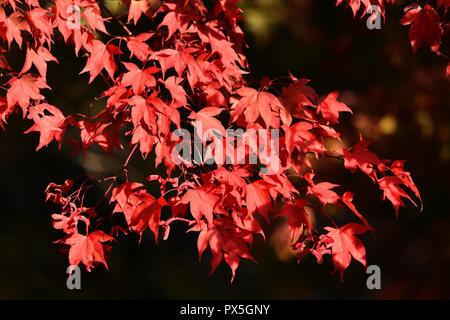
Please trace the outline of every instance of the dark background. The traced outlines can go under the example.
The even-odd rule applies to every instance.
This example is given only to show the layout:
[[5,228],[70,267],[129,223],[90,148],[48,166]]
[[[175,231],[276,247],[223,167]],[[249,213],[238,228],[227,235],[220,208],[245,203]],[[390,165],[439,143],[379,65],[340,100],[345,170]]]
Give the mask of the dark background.
[[[351,11],[343,6],[334,7],[334,0],[255,0],[244,2],[246,39],[249,47],[246,51],[252,72],[247,80],[255,81],[267,76],[274,78],[286,76],[290,70],[295,76],[311,79],[311,84],[322,96],[334,90],[342,90],[341,98],[354,110],[354,116],[345,115],[340,126],[345,141],[349,146],[357,141],[359,131],[367,138],[374,139],[371,149],[383,158],[408,160],[405,168],[411,172],[423,198],[423,211],[409,203],[401,210],[397,221],[391,204],[381,200],[381,193],[366,176],[358,173],[352,175],[334,164],[320,163],[321,171],[328,181],[342,184],[357,194],[355,204],[377,230],[376,239],[365,235],[368,263],[381,266],[382,289],[370,291],[366,287],[366,275],[362,266],[354,260],[341,283],[338,274],[330,275],[333,269],[330,256],[319,266],[313,257],[307,257],[299,265],[277,230],[270,233],[267,242],[256,241],[252,252],[259,264],[244,260],[240,264],[234,283],[230,284],[230,270],[223,262],[213,275],[209,276],[208,253],[199,264],[195,234],[184,233],[185,227],[175,227],[169,239],[156,245],[150,232],[145,232],[141,243],[136,235],[124,237],[114,244],[108,260],[109,272],[102,265],[90,273],[82,270],[82,290],[69,291],[66,287],[67,256],[61,253],[59,245],[52,244],[63,235],[51,227],[51,215],[56,208],[44,203],[44,191],[49,182],[60,182],[85,172],[100,178],[117,171],[123,156],[106,159],[100,150],[92,148],[83,162],[82,153],[71,159],[72,146],[64,143],[61,153],[54,142],[47,148],[35,152],[38,140],[37,133],[22,134],[31,124],[16,114],[8,120],[7,132],[0,131],[0,164],[1,172],[0,195],[0,299],[91,298],[209,299],[220,298],[282,299],[325,298],[378,299],[415,299],[450,298],[449,264],[450,260],[449,170],[450,156],[449,80],[445,79],[446,59],[421,49],[415,56],[410,47],[407,28],[398,24],[403,7],[411,1],[400,1],[387,9],[387,20],[380,30],[367,30],[365,19],[353,18]],[[53,90],[46,93],[49,103],[59,106],[66,113],[86,111],[90,102],[105,88],[100,78],[88,85],[88,75],[77,75],[84,65],[85,58],[76,58],[71,48],[59,43],[54,54],[61,60],[59,64],[49,63],[48,81]],[[134,179],[143,180],[151,167],[151,162],[134,159],[130,173]],[[19,67],[24,63],[17,54],[13,59]],[[102,190],[94,190],[93,199],[101,194]],[[98,111],[101,107],[100,102],[93,106]]]

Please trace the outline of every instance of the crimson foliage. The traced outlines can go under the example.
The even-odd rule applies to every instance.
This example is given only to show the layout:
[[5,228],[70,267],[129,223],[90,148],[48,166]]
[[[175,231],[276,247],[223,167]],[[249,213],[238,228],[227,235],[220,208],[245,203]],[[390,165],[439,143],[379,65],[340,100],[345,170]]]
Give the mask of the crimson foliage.
[[[27,132],[39,132],[38,150],[55,140],[61,149],[64,142],[81,147],[85,151],[97,143],[108,155],[118,151],[128,153],[127,159],[115,175],[101,179],[89,176],[66,180],[63,184],[51,183],[46,190],[47,200],[61,206],[61,211],[52,215],[54,227],[67,235],[57,242],[70,246],[69,261],[72,266],[83,263],[89,271],[97,262],[107,265],[104,255],[105,243],[114,240],[118,232],[143,234],[149,228],[157,241],[162,230],[164,239],[168,239],[171,223],[185,223],[188,230],[197,234],[199,257],[209,248],[212,253],[211,267],[213,272],[223,260],[231,267],[233,280],[241,258],[254,260],[249,250],[255,237],[265,238],[265,232],[275,219],[287,219],[291,247],[297,251],[299,259],[311,252],[321,264],[323,254],[331,254],[334,265],[341,277],[353,258],[366,266],[366,248],[356,235],[376,231],[352,203],[354,194],[339,185],[316,179],[317,170],[310,159],[339,160],[351,173],[359,169],[381,188],[382,198],[391,201],[397,215],[405,199],[415,204],[411,197],[420,195],[409,173],[404,170],[405,161],[392,161],[380,158],[368,149],[370,143],[361,137],[354,146],[328,150],[324,143],[328,140],[342,141],[336,127],[341,112],[352,113],[336,91],[321,97],[309,86],[308,81],[291,75],[278,80],[262,79],[259,88],[252,88],[244,79],[250,68],[243,52],[244,35],[240,25],[243,21],[237,0],[174,0],[170,1],[124,0],[128,7],[128,14],[117,17],[99,0],[52,0],[44,4],[37,0],[0,0],[0,14],[0,67],[6,71],[1,83],[7,94],[0,97],[0,124],[3,128],[12,112],[19,112],[33,123]],[[87,60],[81,73],[89,73],[89,83],[100,76],[109,88],[98,96],[104,101],[104,109],[97,114],[64,114],[62,109],[46,102],[44,92],[51,89],[46,82],[47,63],[59,63],[51,51],[58,40],[73,46],[77,57]],[[219,140],[201,141],[210,148],[205,158],[215,158],[215,163],[180,161],[172,156],[178,142],[171,134],[178,128],[192,129],[192,125],[201,122],[204,130],[212,129],[227,138],[225,144],[232,152],[225,155],[219,152]],[[225,129],[277,129],[279,150],[279,166],[265,175],[260,169],[268,167],[273,159],[250,146],[245,149],[245,157],[256,156],[256,163],[218,161],[235,154],[237,137]],[[400,23],[411,26],[409,35],[413,51],[425,45],[438,53],[443,28],[436,10],[427,5],[410,7]],[[138,152],[144,159],[153,154],[147,180],[160,183],[160,194],[149,194],[143,181],[128,181],[127,166]],[[348,2],[354,13],[366,13],[370,5],[378,4],[385,16],[385,1],[393,4],[394,0],[338,0],[337,4]],[[327,213],[326,204],[346,207],[356,222],[339,226]],[[23,67],[18,73],[12,70],[3,54],[13,45],[19,47],[24,57]],[[94,206],[85,206],[84,196],[94,185],[104,185],[105,193]],[[311,215],[328,215],[330,226],[313,226]],[[97,207],[104,201],[110,203],[111,209],[107,216],[97,214]],[[108,32],[108,24],[120,25],[123,35],[113,35]],[[78,132],[79,141],[64,138],[69,128]],[[149,26],[146,32],[137,34],[133,31],[138,22]],[[446,12],[450,1],[441,0],[436,4]],[[165,168],[163,176],[154,174],[157,167]],[[126,225],[115,222],[118,215],[123,217]],[[129,138],[129,145],[123,145],[124,137]],[[204,134],[197,130],[192,137]]]

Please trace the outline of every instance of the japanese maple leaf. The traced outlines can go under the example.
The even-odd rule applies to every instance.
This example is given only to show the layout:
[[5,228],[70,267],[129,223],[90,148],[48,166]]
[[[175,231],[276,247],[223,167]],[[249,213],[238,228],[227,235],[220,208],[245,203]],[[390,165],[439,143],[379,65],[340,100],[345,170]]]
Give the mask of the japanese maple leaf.
[[197,241],[197,245],[199,253],[199,260],[208,246],[210,247],[213,256],[211,262],[211,270],[210,274],[212,274],[217,267],[222,262],[223,258],[230,267],[232,271],[232,275],[231,282],[233,282],[238,265],[239,267],[240,258],[245,258],[256,262],[254,258],[251,255],[247,246],[244,241],[244,236],[248,234],[246,230],[241,230],[234,225],[229,219],[215,219],[214,224],[209,225],[202,221],[199,222],[187,231],[200,231],[199,236]]
[[222,93],[215,85],[211,83],[209,86],[204,89],[204,90],[206,105],[213,107],[221,107],[226,106],[228,105],[226,100],[223,94]]
[[296,239],[295,238],[303,227],[306,228],[311,228],[310,224],[305,211],[304,208],[306,201],[299,199],[294,203],[290,203],[285,206],[280,212],[277,216],[284,216],[288,217],[288,226],[290,233],[290,240],[291,244],[294,244]]
[[405,186],[412,190],[416,196],[421,201],[422,201],[420,193],[413,180],[412,181],[411,173],[404,170],[404,167],[406,160],[396,160],[391,164],[390,168],[393,173],[398,177],[401,179]]
[[101,11],[97,3],[95,2],[90,1],[89,6],[87,6],[82,14],[86,19],[88,25],[95,31],[95,30],[99,30],[104,33],[108,34],[104,24],[104,19],[101,14]]
[[30,69],[32,64],[37,68],[41,76],[41,77],[45,78],[47,69],[47,62],[52,61],[58,62],[56,58],[43,46],[35,50],[32,48],[28,47],[25,62],[20,74],[24,73]]
[[111,79],[114,79],[114,74],[117,68],[117,66],[114,60],[114,54],[120,54],[122,53],[119,48],[111,44],[106,45],[101,41],[97,40],[93,40],[91,45],[88,48],[90,54],[85,67],[80,73],[89,72],[90,76],[89,83],[93,81],[104,68],[107,71]]
[[324,119],[331,123],[337,123],[339,116],[339,112],[348,112],[352,113],[351,109],[345,104],[336,100],[339,94],[338,90],[331,93],[318,105],[317,112],[321,114]]
[[268,92],[260,91],[247,87],[243,87],[236,91],[241,97],[233,107],[230,121],[234,122],[242,115],[244,116],[247,123],[252,125],[261,116],[267,127],[271,126],[277,128],[279,127],[279,122],[273,113],[280,110],[282,108],[284,109],[277,97]]
[[[251,214],[250,214],[244,210],[239,210],[238,208],[234,208],[238,210],[232,210],[231,216],[235,225],[242,230],[244,230],[255,234],[259,234],[264,238],[262,239],[266,240],[266,237],[262,228],[258,220]],[[252,235],[249,235],[248,239],[252,239]],[[236,193],[235,190],[234,193]]]
[[158,29],[164,26],[166,26],[168,30],[168,35],[166,36],[166,40],[172,37],[172,36],[176,31],[180,31],[180,33],[186,33],[188,29],[189,24],[191,23],[192,19],[189,15],[183,14],[181,10],[176,10],[176,3],[165,3],[155,14],[161,11],[169,11],[164,17],[163,21],[159,24]]
[[354,223],[350,223],[340,228],[327,227],[323,228],[328,231],[327,236],[334,240],[331,244],[332,258],[334,265],[334,271],[338,270],[340,272],[341,280],[343,282],[343,275],[346,268],[350,265],[352,257],[358,261],[366,267],[366,252],[363,243],[355,235],[363,234],[369,230],[369,227],[365,225]]
[[123,62],[124,66],[127,68],[128,72],[123,75],[122,83],[127,86],[132,86],[133,91],[136,96],[144,92],[146,88],[152,88],[156,86],[156,81],[153,74],[159,71],[159,68],[152,66],[143,70],[138,67],[132,63]]
[[130,5],[129,8],[128,19],[127,23],[129,23],[132,19],[135,25],[136,25],[142,14],[146,15],[151,9],[150,5],[149,0],[133,0],[129,1]]
[[116,146],[120,151],[123,147],[120,143],[120,138],[119,129],[122,125],[121,119],[114,119],[106,110],[95,116],[97,118],[103,118],[100,122],[98,120],[93,122],[85,120],[78,121],[77,125],[81,130],[81,134],[80,134],[84,151],[86,152],[87,148],[93,143],[95,142],[106,152],[110,150],[111,154]]
[[127,46],[130,51],[130,59],[134,54],[139,60],[144,61],[148,58],[149,55],[153,53],[149,45],[144,42],[149,39],[153,34],[154,33],[142,33],[135,37],[131,37],[131,36],[127,38]]
[[370,141],[361,139],[351,150],[342,149],[336,150],[339,153],[343,154],[344,158],[344,164],[345,168],[353,172],[358,168],[366,174],[373,180],[375,179],[375,168],[378,166],[382,166],[383,162],[379,159],[377,155],[367,149],[370,144]]
[[51,17],[51,12],[47,10],[40,7],[36,7],[27,13],[27,19],[31,28],[32,28],[33,33],[37,39],[39,44],[43,45],[44,41],[50,47],[51,43],[53,42],[52,38],[53,34],[53,23]]
[[194,55],[200,51],[196,48],[190,47],[190,48],[179,50],[169,49],[164,49],[156,52],[151,55],[150,59],[156,59],[160,64],[164,76],[166,74],[167,70],[173,67],[179,77],[183,77],[183,72],[187,67],[188,71],[187,78],[192,89],[198,82],[205,83],[205,84],[209,82],[208,78],[205,74],[203,69],[199,63],[201,61],[201,57],[194,57]]
[[155,129],[157,125],[156,120],[156,114],[154,109],[149,106],[148,102],[145,98],[141,96],[136,95],[126,101],[132,106],[131,113],[131,117],[133,124],[136,129],[139,125],[142,120],[150,130]]
[[113,212],[123,212],[123,213],[130,228],[139,234],[143,233],[148,226],[151,229],[155,236],[155,241],[158,241],[158,231],[160,223],[161,207],[168,205],[163,197],[157,199],[148,193],[146,191],[142,184],[133,182],[127,182],[113,190],[110,202],[117,202]]
[[335,203],[336,203],[340,200],[340,196],[335,193],[334,191],[330,190],[331,189],[339,186],[340,185],[330,183],[328,182],[323,182],[316,184],[311,187],[308,187],[308,194],[312,194],[316,196],[322,204]]
[[183,78],[175,77],[176,76],[172,76],[163,81],[166,88],[170,92],[172,99],[172,101],[175,107],[186,106],[187,104],[187,95],[182,85],[179,84],[183,81]]
[[403,207],[404,203],[402,202],[401,197],[403,197],[411,201],[415,205],[417,206],[413,200],[409,196],[399,185],[404,183],[399,177],[395,176],[386,176],[378,180],[378,183],[381,190],[383,190],[383,199],[387,198],[392,204],[396,212],[396,216],[398,219],[398,211],[399,207]]
[[291,79],[295,82],[288,87],[283,87],[282,95],[280,99],[283,104],[288,111],[292,114],[297,114],[302,111],[304,106],[315,105],[315,102],[318,98],[318,96],[314,90],[306,84],[310,81],[307,79],[297,79],[291,75]]
[[71,266],[79,265],[80,262],[84,264],[89,272],[93,266],[93,262],[99,262],[104,264],[107,269],[108,267],[104,257],[104,253],[103,242],[111,241],[115,239],[101,231],[98,230],[93,232],[86,235],[87,236],[77,233],[75,233],[69,237],[62,242],[71,246],[69,253],[69,261]]
[[400,24],[405,25],[411,25],[409,35],[410,42],[415,54],[419,48],[425,45],[430,47],[432,51],[438,52],[443,32],[439,16],[435,9],[428,4],[423,8],[419,6],[411,8],[411,6],[407,8],[408,10],[400,21]]
[[26,31],[31,33],[31,29],[27,21],[19,11],[14,12],[8,17],[2,21],[6,27],[6,38],[8,43],[8,47],[10,47],[13,40],[18,44],[21,49],[22,43],[23,39],[20,31]]
[[80,5],[80,3],[74,2],[71,0],[55,0],[55,6],[51,9],[54,16],[54,24],[58,29],[62,35],[67,44],[71,39],[74,44],[76,57],[78,53],[81,48],[86,42],[90,42],[95,35],[87,29],[82,27],[78,28],[76,24],[67,22],[75,22],[73,18],[76,18],[77,13],[76,8],[71,5]]
[[11,107],[17,104],[22,108],[23,113],[24,117],[27,114],[28,108],[30,104],[30,100],[42,100],[45,98],[40,93],[40,89],[49,88],[46,83],[44,78],[38,76],[33,74],[25,74],[19,78],[13,77],[7,82],[10,86],[6,95],[7,101],[8,106]]
[[204,188],[199,188],[195,189],[189,189],[183,196],[180,201],[180,203],[185,204],[189,203],[192,215],[198,222],[203,216],[207,219],[208,223],[213,223],[213,214],[215,206],[218,200],[219,200],[217,196],[209,192]]
[[308,130],[314,129],[311,123],[304,121],[300,121],[290,126],[290,127],[285,130],[286,132],[285,138],[287,151],[292,152],[296,148],[303,153],[310,152],[321,153],[326,151],[326,149],[322,142],[318,140],[316,136]]
[[155,144],[157,137],[144,126],[140,124],[133,130],[131,143],[134,144],[139,144],[140,151],[144,159],[146,159],[148,155],[151,151],[153,149],[153,145]]
[[269,212],[272,207],[272,201],[268,190],[270,185],[264,181],[260,180],[247,185],[246,192],[246,203],[247,209],[250,214],[253,214],[257,212],[263,216],[268,222],[269,218]]
[[32,108],[30,108],[29,117],[34,121],[34,125],[24,132],[25,134],[31,132],[40,132],[40,139],[36,151],[47,145],[54,139],[59,143],[59,146],[61,146],[62,140],[67,127],[66,120],[70,120],[72,118],[66,118],[60,110],[54,106],[50,105],[46,103],[42,103]]
[[136,206],[131,218],[130,226],[136,233],[141,234],[148,227],[151,229],[155,236],[156,243],[158,239],[158,232],[160,221],[161,207],[168,204],[162,197],[158,199],[147,193],[141,193],[139,196],[140,203]]
[[211,82],[210,73],[211,63],[206,60],[210,57],[208,53],[204,53],[197,56],[196,54],[202,52],[198,49],[190,46],[189,48],[177,50],[171,49],[164,49],[152,54],[150,58],[155,59],[159,62],[164,75],[165,75],[167,70],[173,67],[175,70],[178,76],[183,77],[183,72],[187,69],[187,81],[193,90],[198,83],[205,84]]
[[127,182],[113,189],[111,197],[109,202],[116,202],[113,212],[122,212],[124,215],[129,226],[130,225],[134,210],[138,206],[141,201],[138,195],[145,192],[144,186],[140,183],[134,182]]
[[213,178],[230,187],[230,189],[240,188],[240,190],[245,190],[247,184],[244,178],[248,177],[250,174],[246,169],[242,168],[238,168],[230,171],[223,167],[220,167],[210,173]]
[[172,105],[168,105],[163,101],[157,97],[158,92],[154,92],[147,100],[150,106],[155,109],[158,117],[156,121],[157,121],[157,128],[160,135],[168,136],[171,129],[170,128],[171,123],[175,124],[180,129],[180,115],[177,109]]
[[[275,192],[280,194],[287,199],[291,198],[293,195],[298,194],[298,190],[296,189],[285,175],[270,175],[267,174],[263,175],[263,180],[274,186],[270,189],[272,191],[270,192]],[[276,195],[272,195],[272,198],[276,198]]]
[[205,137],[205,133],[207,132],[216,136],[218,132],[221,137],[226,137],[226,132],[222,124],[215,116],[219,115],[224,109],[215,107],[207,107],[202,109],[198,112],[193,112],[189,115],[189,119],[195,119],[196,121],[197,131],[203,143],[206,143],[205,139],[212,137]]
[[219,27],[216,22],[210,21],[204,25],[202,24],[191,24],[187,32],[190,33],[197,33],[201,41],[206,45],[211,45],[211,51],[220,55],[222,63],[226,66],[232,65],[237,61],[242,61],[233,46],[233,43],[227,40],[227,39],[222,33]]

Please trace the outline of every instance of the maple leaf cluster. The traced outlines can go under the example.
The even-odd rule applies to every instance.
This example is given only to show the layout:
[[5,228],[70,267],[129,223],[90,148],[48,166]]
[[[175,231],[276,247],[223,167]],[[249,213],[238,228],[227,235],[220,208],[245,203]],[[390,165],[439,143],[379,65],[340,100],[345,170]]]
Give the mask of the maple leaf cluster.
[[[167,1],[127,0],[128,16],[115,17],[100,0],[53,0],[45,8],[36,0],[0,0],[0,37],[2,41],[0,67],[5,70],[6,95],[0,98],[1,128],[13,112],[18,112],[34,124],[25,132],[39,132],[38,150],[55,140],[61,148],[64,141],[81,147],[84,152],[94,144],[113,156],[115,152],[128,152],[127,159],[115,175],[101,179],[88,177],[67,180],[62,184],[51,183],[46,190],[46,199],[60,206],[60,212],[52,215],[54,227],[67,235],[57,242],[70,246],[69,261],[72,266],[83,264],[89,271],[97,262],[107,266],[104,253],[112,248],[105,243],[117,239],[119,232],[142,234],[150,229],[156,241],[169,238],[171,223],[185,223],[189,232],[196,233],[199,257],[210,248],[212,273],[223,260],[231,267],[233,280],[241,259],[255,260],[250,253],[255,237],[263,238],[274,221],[283,219],[287,222],[291,245],[300,259],[311,252],[321,264],[324,254],[331,254],[334,265],[341,277],[353,258],[366,266],[365,247],[357,235],[375,230],[353,204],[353,194],[342,186],[315,178],[318,170],[311,159],[339,159],[347,170],[364,172],[380,189],[383,197],[391,202],[397,214],[405,199],[413,203],[412,195],[421,198],[409,172],[404,170],[404,161],[392,161],[380,158],[368,149],[369,142],[361,138],[354,147],[327,150],[325,140],[342,141],[336,126],[342,113],[353,113],[339,98],[339,91],[320,97],[307,81],[290,75],[277,91],[275,80],[263,79],[259,88],[250,87],[244,78],[250,69],[243,53],[244,35],[240,25],[243,19],[236,0],[219,0],[206,3],[200,0],[177,0]],[[237,136],[228,137],[228,129],[259,130],[278,130],[279,166],[265,175],[259,168],[268,166],[268,157],[251,148],[246,148],[245,157],[256,153],[257,163],[217,161],[213,164],[178,161],[171,156],[177,144],[172,135],[176,129],[192,129],[193,121],[202,123],[204,130],[214,129],[236,143]],[[98,96],[104,101],[104,109],[95,115],[74,114],[65,116],[59,107],[50,105],[42,92],[50,89],[46,81],[47,64],[59,62],[52,52],[55,41],[63,41],[72,48],[80,60],[87,59],[81,73],[88,73],[90,83],[100,77],[108,88]],[[127,166],[137,152],[152,165],[146,181],[128,181]],[[346,207],[355,221],[339,227],[325,209],[328,204]],[[4,55],[15,44],[24,55],[24,65],[18,73],[13,71]],[[104,196],[94,205],[87,205],[84,199],[87,192],[98,185],[106,186]],[[312,223],[312,214],[328,216],[331,226],[318,226]],[[99,203],[108,203],[111,208],[107,216],[98,212]],[[68,129],[76,131],[80,140],[64,139]],[[148,25],[147,32],[137,34],[133,32],[136,24]],[[123,34],[115,35],[108,31],[110,23],[120,27]],[[73,27],[73,14],[79,14],[85,23]],[[435,45],[428,36],[414,45]],[[159,184],[160,192],[149,193],[148,184]],[[415,24],[415,8],[406,19]],[[353,11],[359,8],[359,1],[351,1]],[[211,150],[209,156],[217,159],[222,156]],[[80,11],[69,10],[74,6]]]
[[[427,1],[424,7],[416,3],[410,4],[404,8],[405,13],[403,17],[400,21],[401,25],[410,26],[409,33],[409,39],[413,52],[416,53],[422,47],[428,48],[440,56],[448,56],[440,51],[442,40],[444,35],[449,29],[449,24],[445,22],[450,4],[450,0],[436,0],[434,6]],[[336,6],[345,2],[352,10],[355,17],[358,12],[362,12],[361,18],[367,14],[376,14],[369,10],[376,5],[383,19],[385,19],[386,5],[395,3],[395,0],[336,0]],[[446,77],[450,76],[450,63],[449,61],[446,70]]]

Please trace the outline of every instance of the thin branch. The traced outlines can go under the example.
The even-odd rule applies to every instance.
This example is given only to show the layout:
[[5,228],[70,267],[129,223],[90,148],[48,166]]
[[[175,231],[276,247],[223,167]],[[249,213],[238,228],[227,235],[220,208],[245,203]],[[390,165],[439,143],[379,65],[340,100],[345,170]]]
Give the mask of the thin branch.
[[110,16],[113,19],[121,25],[123,29],[127,32],[128,36],[133,36],[132,32],[129,29],[126,25],[125,23],[124,23],[111,12],[101,1],[97,1],[97,2],[103,10],[107,12]]

